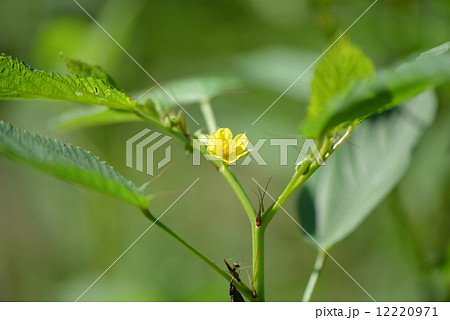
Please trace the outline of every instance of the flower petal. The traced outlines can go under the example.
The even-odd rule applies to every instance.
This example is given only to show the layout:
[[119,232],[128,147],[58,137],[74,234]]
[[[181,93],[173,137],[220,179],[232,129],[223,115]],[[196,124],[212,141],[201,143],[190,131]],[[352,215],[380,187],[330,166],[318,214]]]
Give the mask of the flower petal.
[[233,135],[230,129],[228,128],[219,128],[216,132],[220,138],[226,141],[232,140],[233,136]]
[[239,134],[233,139],[232,148],[236,150],[236,154],[239,155],[243,153],[246,150],[248,142],[248,139],[245,134]]
[[229,164],[234,162],[240,158],[248,154],[249,150],[246,149],[248,143],[248,139],[245,134],[246,133],[237,135],[234,139],[232,139],[233,135],[229,128],[219,128],[217,131],[212,133],[208,138],[208,144],[207,151],[214,157],[222,160],[224,163]]

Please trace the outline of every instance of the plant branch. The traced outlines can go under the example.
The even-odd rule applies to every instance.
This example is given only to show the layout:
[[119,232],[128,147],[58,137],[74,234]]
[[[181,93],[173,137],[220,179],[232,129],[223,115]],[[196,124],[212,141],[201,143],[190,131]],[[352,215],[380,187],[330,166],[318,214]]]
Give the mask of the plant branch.
[[[151,213],[147,208],[141,210],[145,216],[156,225],[167,233],[203,261],[220,275],[224,278],[229,282],[232,280],[232,275],[222,269],[216,264],[202,253],[182,238],[167,226],[161,222],[155,217]],[[242,281],[240,282],[234,281],[233,283],[236,287],[245,297],[251,301],[256,301],[252,294],[252,290],[245,285]]]
[[[267,211],[262,215],[262,225],[266,228],[274,216],[286,199],[302,185],[322,164],[316,158],[312,163],[308,158],[298,165],[295,173],[286,187],[277,199]],[[329,137],[325,137],[324,141],[320,149],[320,157],[324,163],[338,147],[342,145],[351,134],[353,130],[354,126],[349,126],[344,135],[335,142]]]
[[323,267],[326,256],[326,255],[325,251],[320,248],[318,248],[318,250],[314,266],[314,269],[311,274],[304,292],[302,299],[303,302],[309,302],[310,300],[314,290],[317,283],[318,278]]
[[192,142],[190,138],[186,136],[183,132],[175,130],[171,128],[166,126],[157,119],[154,118],[147,115],[140,110],[136,108],[135,107],[134,112],[134,113],[143,119],[170,134],[176,137],[182,141],[188,146],[190,147],[192,146]]
[[200,102],[200,108],[207,126],[207,128],[210,134],[217,130],[218,127],[215,118],[214,113],[210,104],[209,100],[206,99]]
[[228,182],[240,201],[243,207],[247,214],[251,224],[255,224],[256,218],[256,212],[247,194],[240,183],[229,167],[222,163],[218,165],[218,167],[220,172],[225,178]]
[[243,207],[246,212],[250,222],[252,231],[252,253],[253,271],[252,284],[251,284],[255,291],[253,297],[258,301],[264,301],[265,297],[264,288],[264,244],[265,228],[262,228],[256,224],[256,212],[247,194],[229,167],[222,163],[212,162],[216,165],[218,165],[219,170],[227,180],[240,201]]
[[264,263],[264,255],[265,253],[264,248],[265,228],[260,228],[262,227],[256,225],[256,223],[252,223],[252,249],[253,271],[253,275],[252,284],[256,294],[256,301],[265,301],[265,287],[264,270],[265,272]]

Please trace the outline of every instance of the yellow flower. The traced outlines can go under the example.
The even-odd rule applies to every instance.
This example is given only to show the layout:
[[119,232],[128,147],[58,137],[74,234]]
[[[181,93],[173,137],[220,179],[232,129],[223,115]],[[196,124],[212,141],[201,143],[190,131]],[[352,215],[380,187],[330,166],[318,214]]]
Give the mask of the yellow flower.
[[246,155],[250,151],[247,149],[248,140],[245,134],[239,134],[233,140],[233,134],[229,128],[219,128],[217,131],[212,133],[208,138],[208,144],[207,151],[214,157],[220,159],[227,164],[233,163],[240,158]]

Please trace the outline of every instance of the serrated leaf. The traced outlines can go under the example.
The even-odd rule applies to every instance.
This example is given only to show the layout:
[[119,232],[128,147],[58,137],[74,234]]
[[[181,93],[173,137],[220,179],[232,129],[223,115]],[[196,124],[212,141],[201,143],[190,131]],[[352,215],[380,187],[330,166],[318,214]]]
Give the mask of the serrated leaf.
[[372,79],[364,83],[356,83],[349,92],[339,94],[329,101],[324,111],[316,118],[307,117],[299,129],[304,136],[319,138],[327,132],[337,131],[350,124],[357,124],[369,116],[383,111],[402,103],[428,88],[437,86],[450,80],[450,42],[433,49],[405,63],[392,66],[381,71]]
[[70,73],[76,76],[88,76],[99,79],[103,80],[104,82],[108,84],[112,87],[120,90],[120,88],[113,78],[101,67],[97,65],[94,65],[83,62],[83,61],[71,58],[60,53],[60,55],[63,59]]
[[106,84],[103,80],[87,76],[76,76],[62,75],[36,70],[22,62],[1,53],[0,58],[0,99],[48,99],[69,101],[106,106],[112,108],[126,110],[131,110],[136,106],[136,102],[134,101],[124,93]]
[[377,116],[368,120],[358,127],[350,139],[350,143],[345,143],[333,155],[308,181],[298,197],[300,222],[309,233],[324,247],[328,249],[351,233],[370,213],[400,180],[409,166],[413,151],[427,127],[432,123],[437,107],[436,97],[430,90],[421,94],[403,106]]
[[[197,77],[193,78],[189,78],[171,81],[161,84],[168,93],[177,101],[182,105],[189,104],[198,103],[206,100],[210,100],[217,96],[238,88],[242,85],[238,79],[231,77]],[[170,96],[159,87],[155,87],[143,96],[146,98],[150,98],[162,107],[171,106],[175,106],[176,104]]]
[[329,51],[319,62],[316,67],[311,85],[310,103],[307,109],[307,118],[313,121],[318,118],[325,112],[329,102],[333,97],[347,91],[357,81],[366,78],[374,73],[374,66],[371,60],[358,48],[351,43],[347,36],[343,36]]
[[150,197],[143,195],[143,191],[122,176],[112,167],[91,153],[79,147],[75,147],[53,139],[16,128],[9,124],[0,121],[0,152],[11,158],[25,163],[65,180],[72,182],[100,191],[127,202],[142,208],[148,204]]

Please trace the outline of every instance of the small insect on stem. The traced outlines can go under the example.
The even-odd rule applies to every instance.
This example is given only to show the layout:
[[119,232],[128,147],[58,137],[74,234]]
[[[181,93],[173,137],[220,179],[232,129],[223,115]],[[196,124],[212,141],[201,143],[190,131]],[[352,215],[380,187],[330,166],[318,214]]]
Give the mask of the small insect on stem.
[[241,280],[239,276],[239,270],[238,270],[240,266],[238,262],[236,261],[234,262],[232,266],[231,267],[225,259],[224,260],[224,261],[229,271],[229,272],[232,276],[232,278],[230,282],[230,287],[229,294],[231,298],[231,302],[245,302],[244,298],[234,285],[233,282],[235,279],[237,282],[241,282]]
[[[252,296],[255,298],[257,297],[257,293],[252,280],[250,276],[250,274],[247,269],[248,267],[246,267],[240,269],[246,269],[245,271],[246,271],[249,283],[250,283],[252,292]],[[241,253],[240,252],[240,256],[242,261],[245,267],[245,262],[245,261]],[[259,254],[259,251],[258,252]]]

